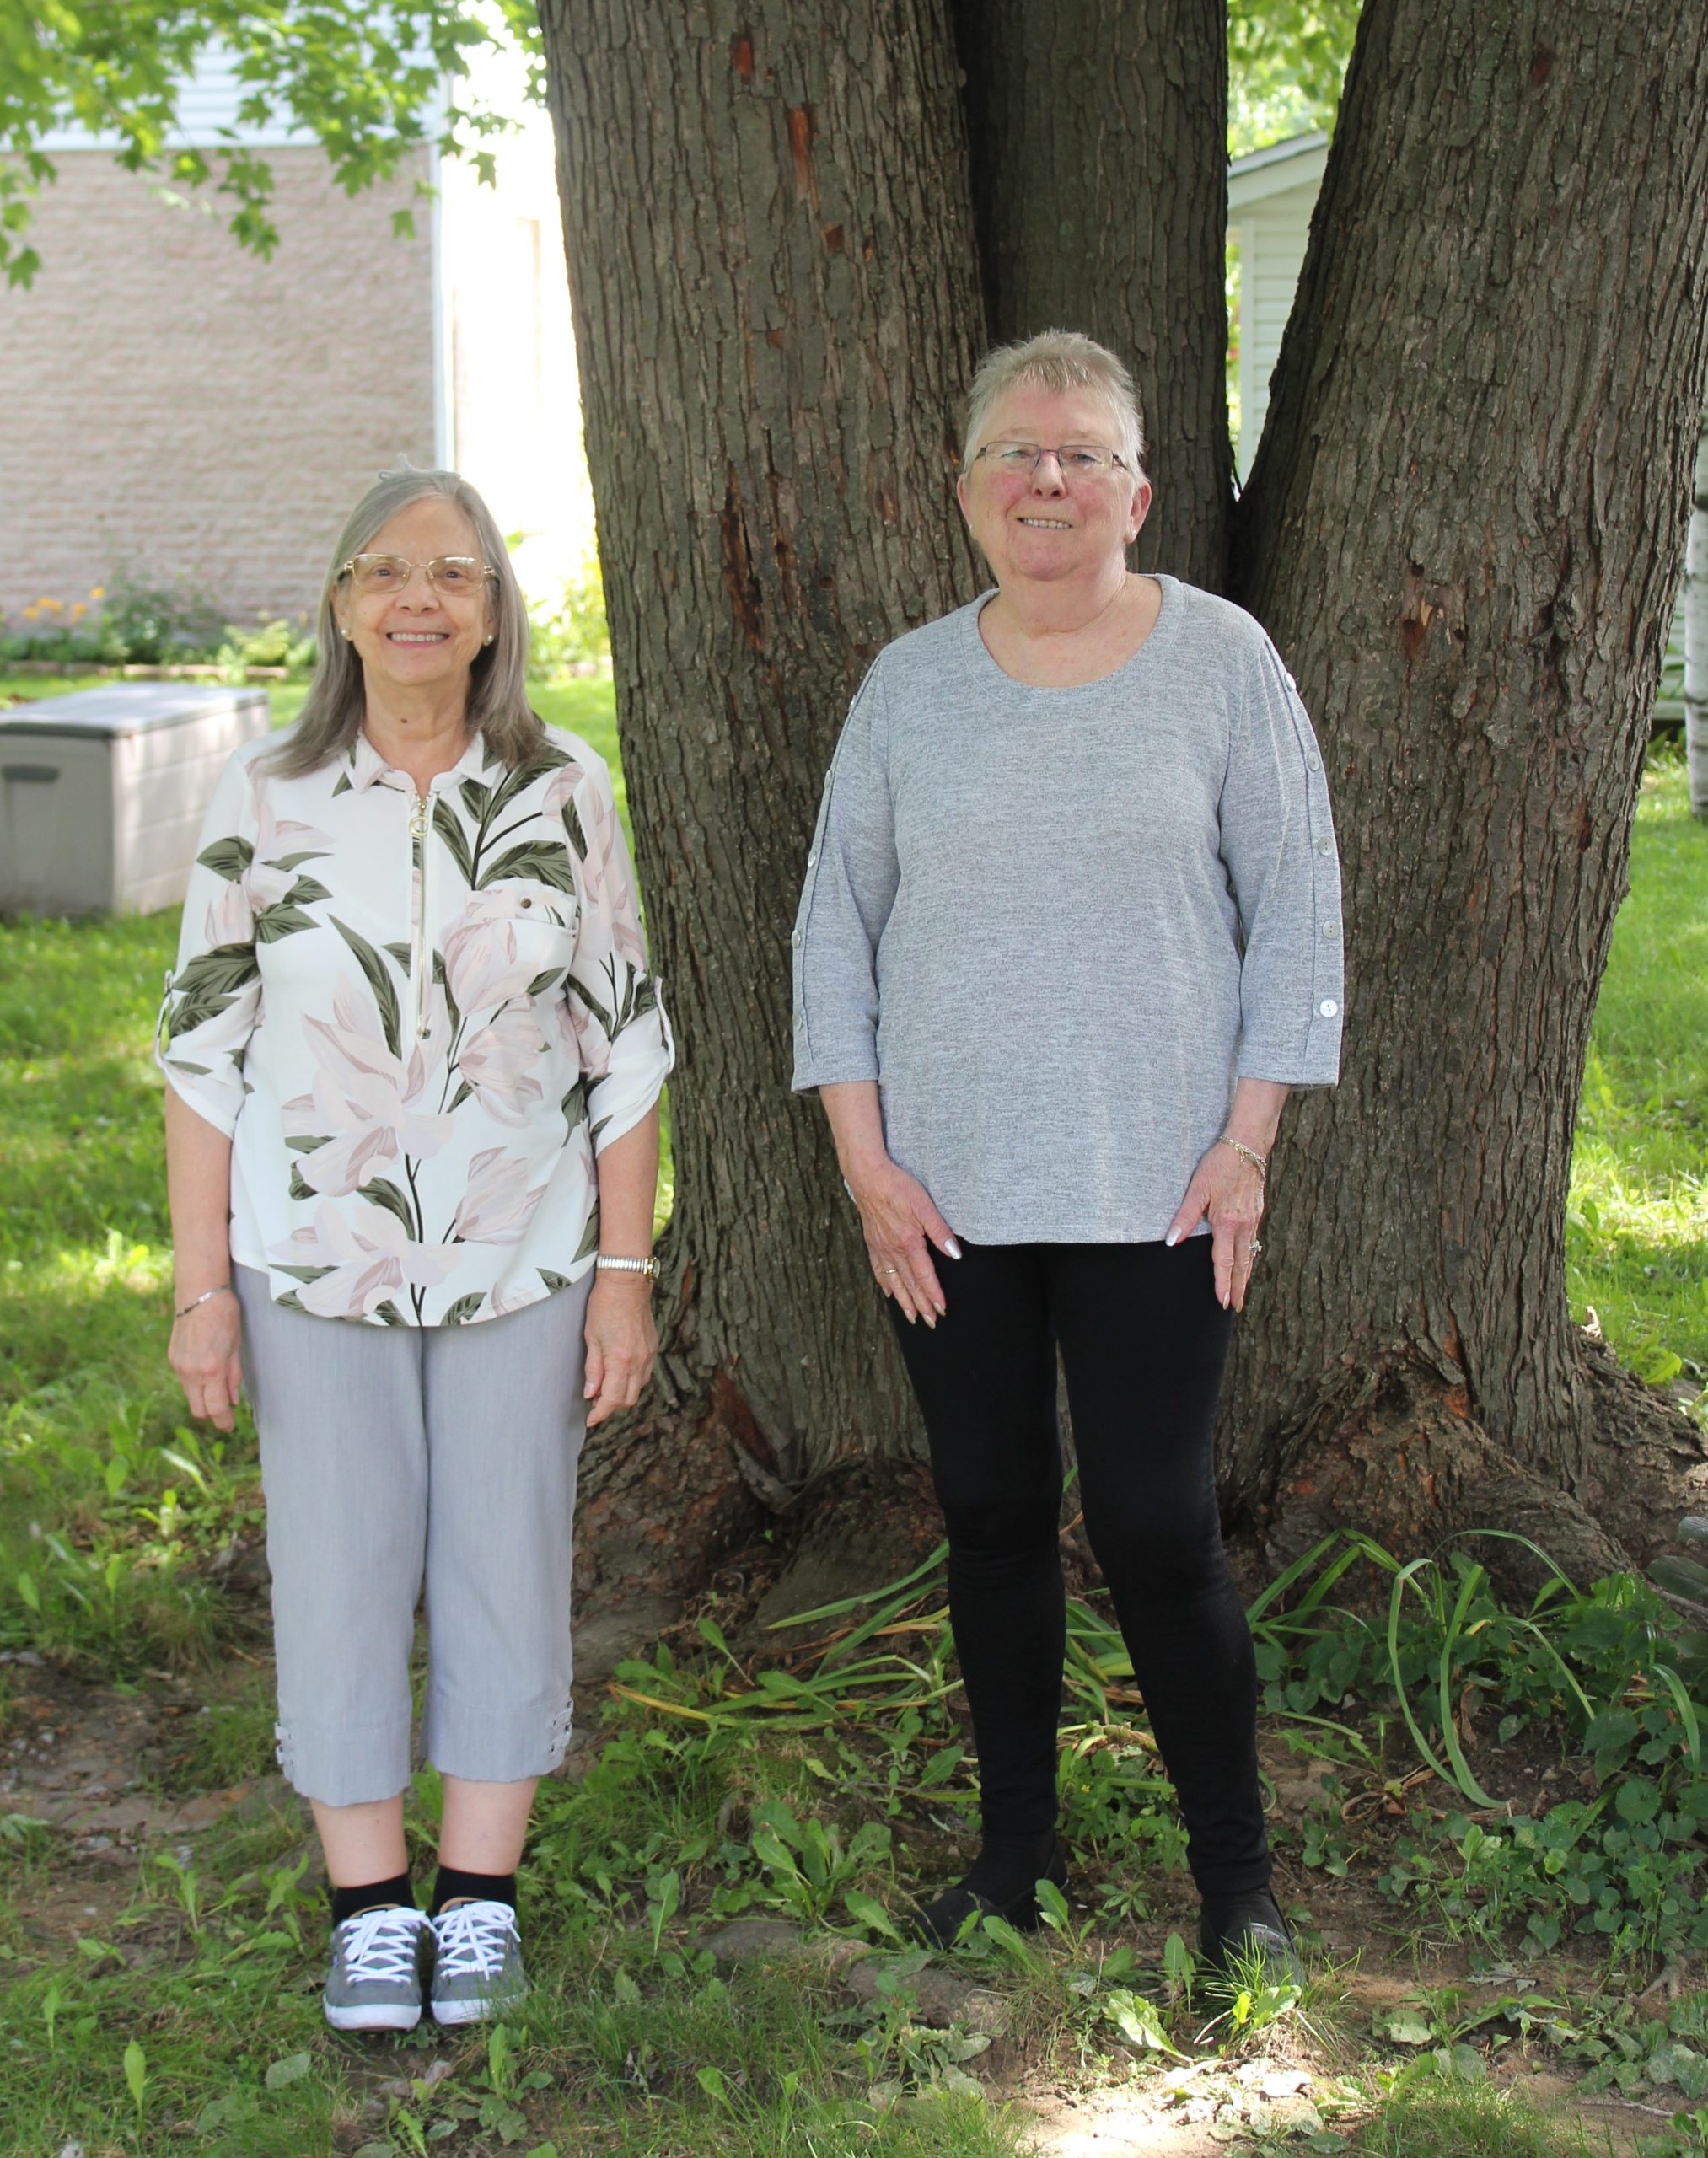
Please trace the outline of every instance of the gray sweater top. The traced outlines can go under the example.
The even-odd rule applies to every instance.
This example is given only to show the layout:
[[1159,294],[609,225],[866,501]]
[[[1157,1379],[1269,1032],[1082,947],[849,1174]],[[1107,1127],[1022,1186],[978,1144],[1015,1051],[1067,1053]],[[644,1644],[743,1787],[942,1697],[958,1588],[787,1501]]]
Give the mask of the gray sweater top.
[[1139,651],[1112,675],[1084,685],[1044,689],[1014,681],[991,658],[976,625],[986,598],[900,638],[880,653],[854,700],[828,775],[793,937],[795,1090],[877,1079],[889,1155],[922,1182],[954,1232],[978,1243],[1159,1241],[1200,1159],[1223,1128],[1238,1076],[1322,1086],[1337,1079],[1343,997],[1339,866],[1322,757],[1292,679],[1257,621],[1225,600],[1163,576],[1160,615]]

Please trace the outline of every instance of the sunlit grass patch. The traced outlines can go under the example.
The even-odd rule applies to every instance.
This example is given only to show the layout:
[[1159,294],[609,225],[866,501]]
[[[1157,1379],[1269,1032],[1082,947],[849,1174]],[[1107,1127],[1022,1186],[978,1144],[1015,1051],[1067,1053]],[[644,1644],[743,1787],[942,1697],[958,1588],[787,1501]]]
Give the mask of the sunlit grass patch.
[[1690,818],[1684,767],[1675,749],[1656,752],[1643,785],[1634,836],[1631,889],[1619,915],[1594,1024],[1578,1123],[1568,1222],[1568,1280],[1576,1316],[1593,1306],[1614,1349],[1644,1376],[1659,1383],[1684,1372],[1699,1382],[1708,1372],[1708,829]]

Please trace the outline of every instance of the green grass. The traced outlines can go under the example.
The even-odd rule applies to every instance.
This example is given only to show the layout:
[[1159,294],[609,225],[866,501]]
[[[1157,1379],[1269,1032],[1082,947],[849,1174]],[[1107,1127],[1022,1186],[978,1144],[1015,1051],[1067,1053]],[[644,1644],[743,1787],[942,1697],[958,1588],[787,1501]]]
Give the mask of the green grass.
[[1595,1019],[1576,1144],[1568,1227],[1569,1280],[1576,1310],[1593,1307],[1610,1343],[1642,1375],[1660,1382],[1684,1370],[1699,1384],[1708,1373],[1708,827],[1690,817],[1683,754],[1675,744],[1657,752],[1645,780],[1633,840],[1631,890],[1619,914]]

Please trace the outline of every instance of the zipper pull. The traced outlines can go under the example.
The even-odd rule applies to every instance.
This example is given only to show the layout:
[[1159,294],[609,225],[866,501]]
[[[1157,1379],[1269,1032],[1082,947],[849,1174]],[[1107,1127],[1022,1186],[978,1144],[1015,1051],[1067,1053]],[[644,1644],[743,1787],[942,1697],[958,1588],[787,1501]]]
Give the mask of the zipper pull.
[[418,793],[414,796],[411,812],[410,828],[412,837],[418,840],[424,838],[427,830],[428,806],[427,798]]

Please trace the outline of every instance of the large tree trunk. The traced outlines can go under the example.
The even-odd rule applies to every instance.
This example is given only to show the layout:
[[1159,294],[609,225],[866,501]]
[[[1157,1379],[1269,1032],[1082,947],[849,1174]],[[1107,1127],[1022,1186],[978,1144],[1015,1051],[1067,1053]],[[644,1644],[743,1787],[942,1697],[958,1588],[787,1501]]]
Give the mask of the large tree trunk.
[[1232,492],[1226,389],[1227,15],[1225,0],[954,0],[955,30],[966,89],[973,197],[991,336],[1006,341],[1052,327],[1081,330],[1117,351],[1134,370],[1144,408],[1154,505],[1133,556],[1136,567],[1161,567],[1211,589],[1222,588]]
[[1705,414],[1698,443],[1687,547],[1684,596],[1684,733],[1690,808],[1695,816],[1708,821],[1708,414]]
[[790,923],[833,741],[862,668],[886,641],[961,602],[976,588],[951,494],[957,407],[982,336],[958,86],[942,0],[545,0],[545,30],[588,438],[618,690],[618,717],[651,937],[680,1049],[671,1091],[678,1200],[669,1236],[665,1355],[649,1419],[589,1449],[582,1517],[594,1577],[692,1576],[732,1517],[737,1474],[776,1503],[840,1455],[910,1450],[915,1416],[815,1102],[790,1098]]
[[1592,1381],[1566,1302],[1563,1230],[1573,1125],[1593,1008],[1626,872],[1629,834],[1680,556],[1708,345],[1708,13],[1591,0],[1566,11],[1538,0],[1367,0],[1257,464],[1237,521],[1234,586],[1287,654],[1323,738],[1343,845],[1349,989],[1343,1083],[1290,1114],[1276,1164],[1261,1296],[1241,1336],[1227,1406],[1228,1492],[1286,1550],[1337,1521],[1399,1523],[1414,1535],[1463,1521],[1536,1528],[1582,1567],[1611,1562],[1606,1525],[1642,1537],[1636,1503],[1666,1461],[1599,1444],[1619,1391]]

